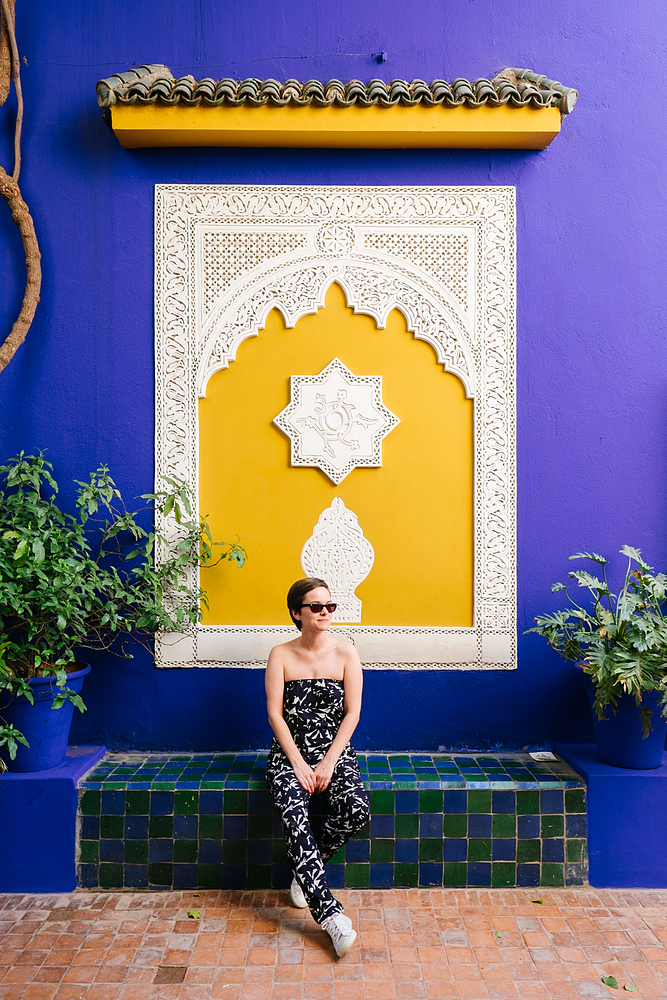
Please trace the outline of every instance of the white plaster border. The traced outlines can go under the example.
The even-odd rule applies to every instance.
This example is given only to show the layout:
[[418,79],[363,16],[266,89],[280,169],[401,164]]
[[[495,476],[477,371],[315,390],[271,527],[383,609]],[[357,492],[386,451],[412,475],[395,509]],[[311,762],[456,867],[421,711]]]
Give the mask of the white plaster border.
[[[234,360],[240,342],[258,334],[272,308],[280,309],[289,327],[324,305],[325,292],[334,281],[340,284],[355,312],[371,315],[381,328],[392,309],[399,308],[416,338],[430,342],[443,369],[459,376],[475,406],[475,523],[474,624],[469,628],[343,626],[340,630],[357,644],[365,669],[516,669],[515,264],[515,192],[513,187],[341,187],[205,185],[157,185],[155,213],[156,287],[156,483],[162,475],[181,475],[198,492],[197,398],[205,394],[208,377]],[[296,634],[292,628],[261,626],[199,626],[187,635],[164,636],[155,643],[157,667],[263,667],[269,647]],[[214,233],[235,246],[236,257],[215,276],[220,288],[204,287],[204,234]],[[459,256],[450,263],[427,248],[456,237]]]

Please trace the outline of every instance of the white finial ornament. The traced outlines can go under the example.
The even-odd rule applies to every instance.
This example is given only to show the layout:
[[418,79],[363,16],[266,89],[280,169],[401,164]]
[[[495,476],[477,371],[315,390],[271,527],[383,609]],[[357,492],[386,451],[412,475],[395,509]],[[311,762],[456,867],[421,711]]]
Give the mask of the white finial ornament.
[[353,623],[361,623],[362,602],[355,594],[356,587],[368,576],[374,561],[374,549],[365,536],[355,513],[347,508],[340,497],[335,497],[330,506],[321,513],[312,535],[303,548],[301,556],[302,569],[307,576],[322,578],[327,581],[333,599],[338,605],[334,621]]

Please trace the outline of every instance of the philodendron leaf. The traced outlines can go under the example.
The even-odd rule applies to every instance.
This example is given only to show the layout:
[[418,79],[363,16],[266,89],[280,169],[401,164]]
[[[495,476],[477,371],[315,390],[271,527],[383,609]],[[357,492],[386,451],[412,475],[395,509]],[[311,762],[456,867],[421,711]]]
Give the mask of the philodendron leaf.
[[188,918],[196,919],[200,919],[201,914],[199,910],[197,909],[190,909],[188,912]]
[[618,989],[618,983],[615,977],[611,976],[606,977],[601,977],[601,981],[606,985],[614,989]]
[[498,938],[498,939],[502,938],[502,932],[500,931],[496,931],[495,934],[496,938]]
[[624,990],[630,992],[638,992],[638,988],[635,986],[631,984],[627,984],[624,986]]

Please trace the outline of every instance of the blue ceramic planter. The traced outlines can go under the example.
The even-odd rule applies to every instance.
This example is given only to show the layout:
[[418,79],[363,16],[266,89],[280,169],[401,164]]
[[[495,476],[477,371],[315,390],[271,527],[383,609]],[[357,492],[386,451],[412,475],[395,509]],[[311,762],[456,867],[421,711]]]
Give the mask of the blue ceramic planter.
[[648,692],[642,695],[642,704],[652,710],[651,722],[652,728],[647,738],[643,738],[640,710],[632,696],[623,694],[619,700],[617,711],[613,712],[609,705],[605,710],[605,718],[601,721],[593,709],[595,697],[595,685],[589,675],[583,674],[583,680],[590,701],[600,762],[621,768],[646,770],[661,766],[667,733],[667,719],[660,715],[658,704],[659,692]]
[[[34,699],[34,706],[24,698],[14,699],[2,712],[3,718],[21,731],[29,742],[29,747],[19,744],[15,760],[10,760],[8,752],[3,748],[2,757],[11,772],[33,772],[55,768],[65,760],[74,707],[71,702],[66,702],[62,708],[53,710],[51,706],[58,691],[55,680],[52,676],[29,679]],[[84,678],[90,671],[90,665],[81,664],[79,669],[67,674],[68,687],[77,693],[81,691]]]

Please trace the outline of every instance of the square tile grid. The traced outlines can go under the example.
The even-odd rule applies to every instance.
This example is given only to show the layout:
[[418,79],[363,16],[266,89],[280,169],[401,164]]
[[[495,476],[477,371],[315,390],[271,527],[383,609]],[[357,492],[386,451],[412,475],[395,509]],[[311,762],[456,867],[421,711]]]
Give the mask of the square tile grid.
[[[88,892],[46,895],[0,895],[0,1000],[340,1000],[584,1000],[625,995],[662,1000],[667,996],[667,890],[525,889],[439,889],[341,890],[337,893],[359,934],[346,958],[336,960],[329,938],[306,912],[289,907],[286,891]],[[620,993],[601,982],[610,975],[616,979]]]
[[[582,885],[587,882],[585,784],[563,761],[536,762],[527,754],[461,755],[395,754],[358,754],[362,778],[370,791],[371,820],[327,866],[330,885],[337,888],[376,888],[434,886],[486,887]],[[79,885],[84,888],[168,888],[254,889],[287,887],[291,878],[279,818],[273,809],[265,781],[266,753],[109,755],[80,784]],[[311,808],[313,825],[320,823],[321,803],[315,796]]]

